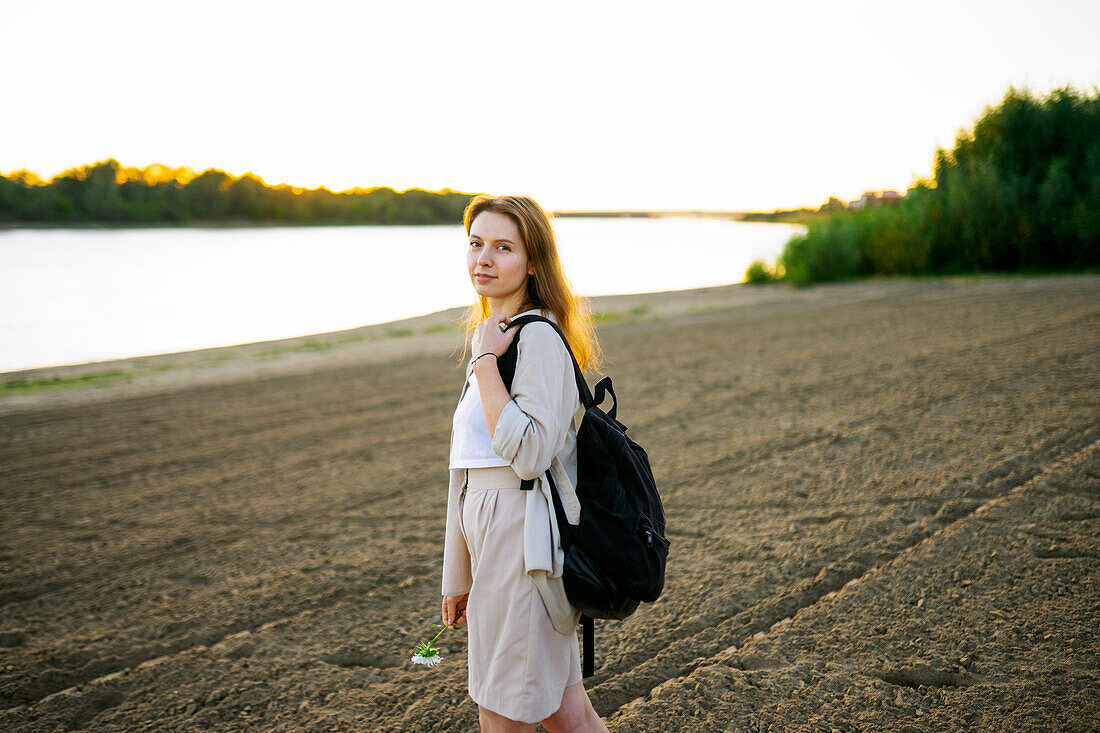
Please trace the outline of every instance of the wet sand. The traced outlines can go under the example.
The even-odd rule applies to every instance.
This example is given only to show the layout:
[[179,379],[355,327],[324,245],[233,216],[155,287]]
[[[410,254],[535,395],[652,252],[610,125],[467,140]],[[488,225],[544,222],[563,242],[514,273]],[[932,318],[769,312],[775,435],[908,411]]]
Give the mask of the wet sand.
[[[1094,729],[1100,704],[1100,276],[869,281],[808,288],[738,286],[600,299],[601,337],[629,433],[647,448],[666,504],[672,545],[665,596],[622,623],[597,623],[597,674],[585,684],[613,731],[812,730]],[[279,342],[3,375],[0,382],[116,373],[99,385],[24,393],[0,400],[0,599],[0,730],[449,731],[476,729],[476,708],[465,696],[465,632],[443,634],[444,664],[429,670],[409,663],[412,646],[435,633],[450,421],[461,384],[461,340],[452,311],[404,322]]]

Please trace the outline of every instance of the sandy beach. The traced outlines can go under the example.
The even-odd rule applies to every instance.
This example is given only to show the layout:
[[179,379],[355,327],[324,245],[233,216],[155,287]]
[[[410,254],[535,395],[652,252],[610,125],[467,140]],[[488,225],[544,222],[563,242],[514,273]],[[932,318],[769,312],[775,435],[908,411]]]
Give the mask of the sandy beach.
[[[597,622],[596,675],[585,684],[611,731],[1095,730],[1100,701],[1100,275],[875,280],[806,288],[734,286],[596,299],[601,339],[629,434],[648,449],[667,510],[671,548],[665,594],[623,623]],[[476,731],[476,708],[466,695],[465,631],[443,634],[444,664],[429,670],[408,661],[414,645],[433,636],[439,595],[450,423],[463,378],[457,309],[406,321],[282,341],[0,375],[0,599],[0,729],[7,731]]]

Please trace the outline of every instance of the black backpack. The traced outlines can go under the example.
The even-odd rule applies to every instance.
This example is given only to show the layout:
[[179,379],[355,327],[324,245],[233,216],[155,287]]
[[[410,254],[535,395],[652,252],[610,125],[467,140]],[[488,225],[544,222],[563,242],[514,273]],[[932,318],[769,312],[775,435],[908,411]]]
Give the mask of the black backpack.
[[[604,377],[596,385],[594,398],[564,335],[555,323],[541,316],[525,315],[512,320],[507,328],[522,328],[523,324],[538,321],[550,324],[563,340],[573,362],[577,385],[585,414],[577,431],[578,464],[576,493],[580,504],[580,523],[569,525],[551,473],[547,471],[565,557],[563,580],[569,602],[580,610],[585,645],[583,677],[594,674],[593,618],[622,620],[632,614],[641,602],[654,602],[662,592],[669,542],[665,537],[665,517],[646,451],[626,435],[626,426],[616,420],[617,400],[610,377]],[[497,361],[503,382],[510,392],[518,355],[518,332],[507,350]],[[615,404],[605,413],[599,406],[609,392]],[[530,490],[535,482],[524,480],[521,489]]]

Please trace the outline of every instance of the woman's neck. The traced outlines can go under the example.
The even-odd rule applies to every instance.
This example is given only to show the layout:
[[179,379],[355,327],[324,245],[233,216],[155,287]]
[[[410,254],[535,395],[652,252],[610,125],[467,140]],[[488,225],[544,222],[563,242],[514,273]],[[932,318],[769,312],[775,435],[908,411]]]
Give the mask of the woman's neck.
[[504,314],[510,318],[523,311],[532,308],[528,303],[513,301],[509,302],[505,301],[501,301],[490,298],[489,303],[490,315],[493,316]]

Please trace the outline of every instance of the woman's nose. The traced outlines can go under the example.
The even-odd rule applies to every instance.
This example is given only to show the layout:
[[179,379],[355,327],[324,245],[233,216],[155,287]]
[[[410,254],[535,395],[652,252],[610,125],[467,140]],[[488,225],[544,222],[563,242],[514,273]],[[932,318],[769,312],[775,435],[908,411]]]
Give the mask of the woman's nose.
[[478,265],[491,265],[492,261],[491,252],[488,248],[483,248],[479,253],[477,259]]

